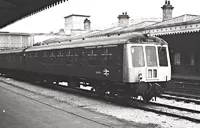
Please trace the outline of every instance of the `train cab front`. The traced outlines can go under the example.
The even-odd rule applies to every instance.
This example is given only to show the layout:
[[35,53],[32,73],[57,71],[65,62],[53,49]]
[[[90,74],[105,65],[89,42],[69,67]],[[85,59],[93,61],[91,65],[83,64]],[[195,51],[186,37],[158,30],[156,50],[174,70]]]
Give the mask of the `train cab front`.
[[142,96],[142,97],[144,101],[148,101],[152,99],[152,97],[155,97],[160,95],[163,91],[167,82],[171,80],[171,67],[170,63],[168,47],[167,43],[162,40],[155,39],[155,38],[151,39],[150,41],[146,39],[142,41],[139,43],[132,42],[128,43],[125,47],[126,51],[125,56],[124,58],[126,62],[124,67],[124,81],[131,83],[131,88],[132,88],[137,91],[137,96]]

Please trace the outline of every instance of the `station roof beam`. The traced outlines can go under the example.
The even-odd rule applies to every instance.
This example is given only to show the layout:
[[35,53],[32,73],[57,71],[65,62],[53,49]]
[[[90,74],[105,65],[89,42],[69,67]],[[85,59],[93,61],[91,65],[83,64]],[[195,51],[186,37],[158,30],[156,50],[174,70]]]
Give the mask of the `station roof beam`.
[[22,19],[29,16],[33,15],[39,12],[49,8],[57,5],[63,2],[67,1],[69,0],[0,0],[0,28],[2,28],[17,21],[18,20]]

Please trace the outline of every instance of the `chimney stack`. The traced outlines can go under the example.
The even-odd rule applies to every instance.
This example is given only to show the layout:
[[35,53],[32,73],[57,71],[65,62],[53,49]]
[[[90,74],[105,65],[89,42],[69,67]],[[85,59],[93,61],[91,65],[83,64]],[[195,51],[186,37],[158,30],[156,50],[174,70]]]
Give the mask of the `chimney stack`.
[[129,25],[129,18],[130,18],[127,14],[127,12],[123,13],[121,13],[123,14],[118,16],[119,22],[119,26],[124,27],[130,26]]
[[91,26],[91,21],[86,18],[84,21],[84,30],[86,31],[90,31],[91,29],[90,24]]
[[163,21],[164,21],[168,20],[172,18],[172,10],[175,8],[169,3],[171,2],[166,0],[164,5],[161,7],[163,10]]

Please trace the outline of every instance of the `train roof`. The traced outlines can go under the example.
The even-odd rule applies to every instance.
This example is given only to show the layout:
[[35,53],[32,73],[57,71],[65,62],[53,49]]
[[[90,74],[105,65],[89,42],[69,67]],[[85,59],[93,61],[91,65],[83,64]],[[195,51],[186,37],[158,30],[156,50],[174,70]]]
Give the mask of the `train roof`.
[[129,34],[131,33],[127,34],[119,35],[120,34],[104,37],[84,38],[72,40],[68,40],[60,43],[56,43],[48,45],[37,46],[31,47],[25,50],[26,52],[33,51],[49,50],[54,49],[72,48],[79,47],[85,47],[98,46],[109,45],[113,45],[129,43],[141,43],[145,44],[146,43],[150,43],[166,45],[167,43],[163,40],[157,37],[150,37],[146,36],[143,34]]
[[130,33],[126,34],[119,35],[121,34],[119,34],[108,36],[88,38],[80,38],[72,40],[68,40],[60,43],[55,43],[47,45],[37,46],[21,49],[15,49],[0,51],[0,54],[17,53],[23,52],[23,51],[27,52],[32,51],[38,51],[56,49],[70,48],[81,47],[91,47],[96,46],[111,45],[115,45],[129,43],[136,43],[136,44],[140,43],[144,44],[151,43],[158,44],[167,45],[167,44],[163,39],[156,37],[147,36],[143,34],[135,33]]
[[4,54],[13,53],[20,53],[24,51],[24,49],[20,48],[22,49],[14,49],[4,50],[0,51],[0,54]]

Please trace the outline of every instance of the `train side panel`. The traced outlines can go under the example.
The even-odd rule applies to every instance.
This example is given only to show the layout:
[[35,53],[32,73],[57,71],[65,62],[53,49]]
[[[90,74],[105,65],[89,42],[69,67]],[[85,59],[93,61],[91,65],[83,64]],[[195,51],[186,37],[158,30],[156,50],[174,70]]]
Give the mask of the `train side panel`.
[[123,66],[123,44],[119,44],[121,45],[109,45],[103,46],[87,47],[73,48],[57,49],[41,51],[34,51],[26,52],[25,55],[25,67],[27,71],[34,72],[39,72],[45,74],[60,75],[70,77],[85,78],[89,79],[104,80],[122,82]]
[[13,52],[0,54],[0,68],[6,70],[11,70],[20,71],[18,70],[22,71],[24,68],[23,53],[23,51],[21,50],[18,52]]

